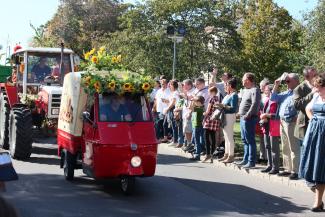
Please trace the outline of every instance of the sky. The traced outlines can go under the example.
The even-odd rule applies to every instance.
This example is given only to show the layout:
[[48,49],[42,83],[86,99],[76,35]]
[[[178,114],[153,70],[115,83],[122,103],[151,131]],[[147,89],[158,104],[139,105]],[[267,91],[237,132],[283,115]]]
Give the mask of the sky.
[[[20,43],[24,46],[28,45],[28,41],[32,38],[34,32],[30,26],[30,23],[37,27],[45,23],[52,18],[57,9],[59,4],[59,0],[0,0],[0,46],[2,45],[3,49],[0,50],[0,54],[5,52],[9,44],[11,48],[16,44]],[[317,4],[317,0],[274,0],[278,5],[285,7],[294,18],[302,20],[302,12],[306,12],[314,8]],[[123,1],[132,3],[136,0],[127,0]]]

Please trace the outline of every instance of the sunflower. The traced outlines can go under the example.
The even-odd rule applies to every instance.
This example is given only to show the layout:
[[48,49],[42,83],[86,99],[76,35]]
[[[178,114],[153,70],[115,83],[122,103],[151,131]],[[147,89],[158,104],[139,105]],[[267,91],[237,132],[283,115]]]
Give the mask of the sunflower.
[[114,63],[118,63],[117,57],[115,56],[112,57],[112,62]]
[[121,62],[122,58],[121,54],[120,56],[119,54],[116,58],[116,62],[119,63]]
[[150,84],[146,82],[144,84],[143,82],[142,88],[144,91],[148,91],[150,88]]
[[96,51],[94,47],[90,52],[89,50],[89,55],[93,55],[95,52]]
[[98,63],[98,57],[97,56],[93,56],[91,59],[92,62],[96,64]]
[[84,84],[87,86],[89,86],[91,80],[91,76],[88,76],[84,78]]
[[88,52],[84,54],[84,58],[87,60],[89,60],[90,54],[90,52]]
[[123,86],[123,90],[126,92],[131,92],[131,91],[133,88],[131,84],[129,83],[125,83]]
[[94,84],[94,88],[96,89],[96,92],[100,92],[101,88],[101,83],[98,81],[97,80]]
[[109,90],[114,91],[116,86],[116,84],[114,80],[112,81],[111,82],[107,84],[107,86]]

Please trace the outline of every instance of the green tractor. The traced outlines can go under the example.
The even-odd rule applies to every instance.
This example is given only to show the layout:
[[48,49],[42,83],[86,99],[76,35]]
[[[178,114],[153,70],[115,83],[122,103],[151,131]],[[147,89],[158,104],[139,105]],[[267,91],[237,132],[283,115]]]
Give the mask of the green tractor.
[[0,65],[0,83],[4,83],[7,79],[10,75],[11,76],[12,69],[11,66]]

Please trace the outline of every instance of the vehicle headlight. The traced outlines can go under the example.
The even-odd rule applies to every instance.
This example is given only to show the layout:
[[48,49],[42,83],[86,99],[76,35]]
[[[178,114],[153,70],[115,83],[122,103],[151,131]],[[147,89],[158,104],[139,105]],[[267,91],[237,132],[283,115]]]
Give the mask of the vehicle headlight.
[[53,108],[51,111],[52,115],[59,115],[59,108]]
[[140,166],[142,161],[140,157],[139,156],[136,156],[132,157],[131,161],[131,165],[134,167],[139,167]]

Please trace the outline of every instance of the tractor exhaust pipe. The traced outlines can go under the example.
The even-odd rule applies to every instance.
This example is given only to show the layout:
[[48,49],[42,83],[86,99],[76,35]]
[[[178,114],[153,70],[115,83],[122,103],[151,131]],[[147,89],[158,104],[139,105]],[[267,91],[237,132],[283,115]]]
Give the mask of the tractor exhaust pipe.
[[60,67],[59,66],[60,74],[60,83],[63,84],[64,74],[64,67],[63,63],[64,53],[64,42],[62,42],[60,43],[61,47],[61,52]]

